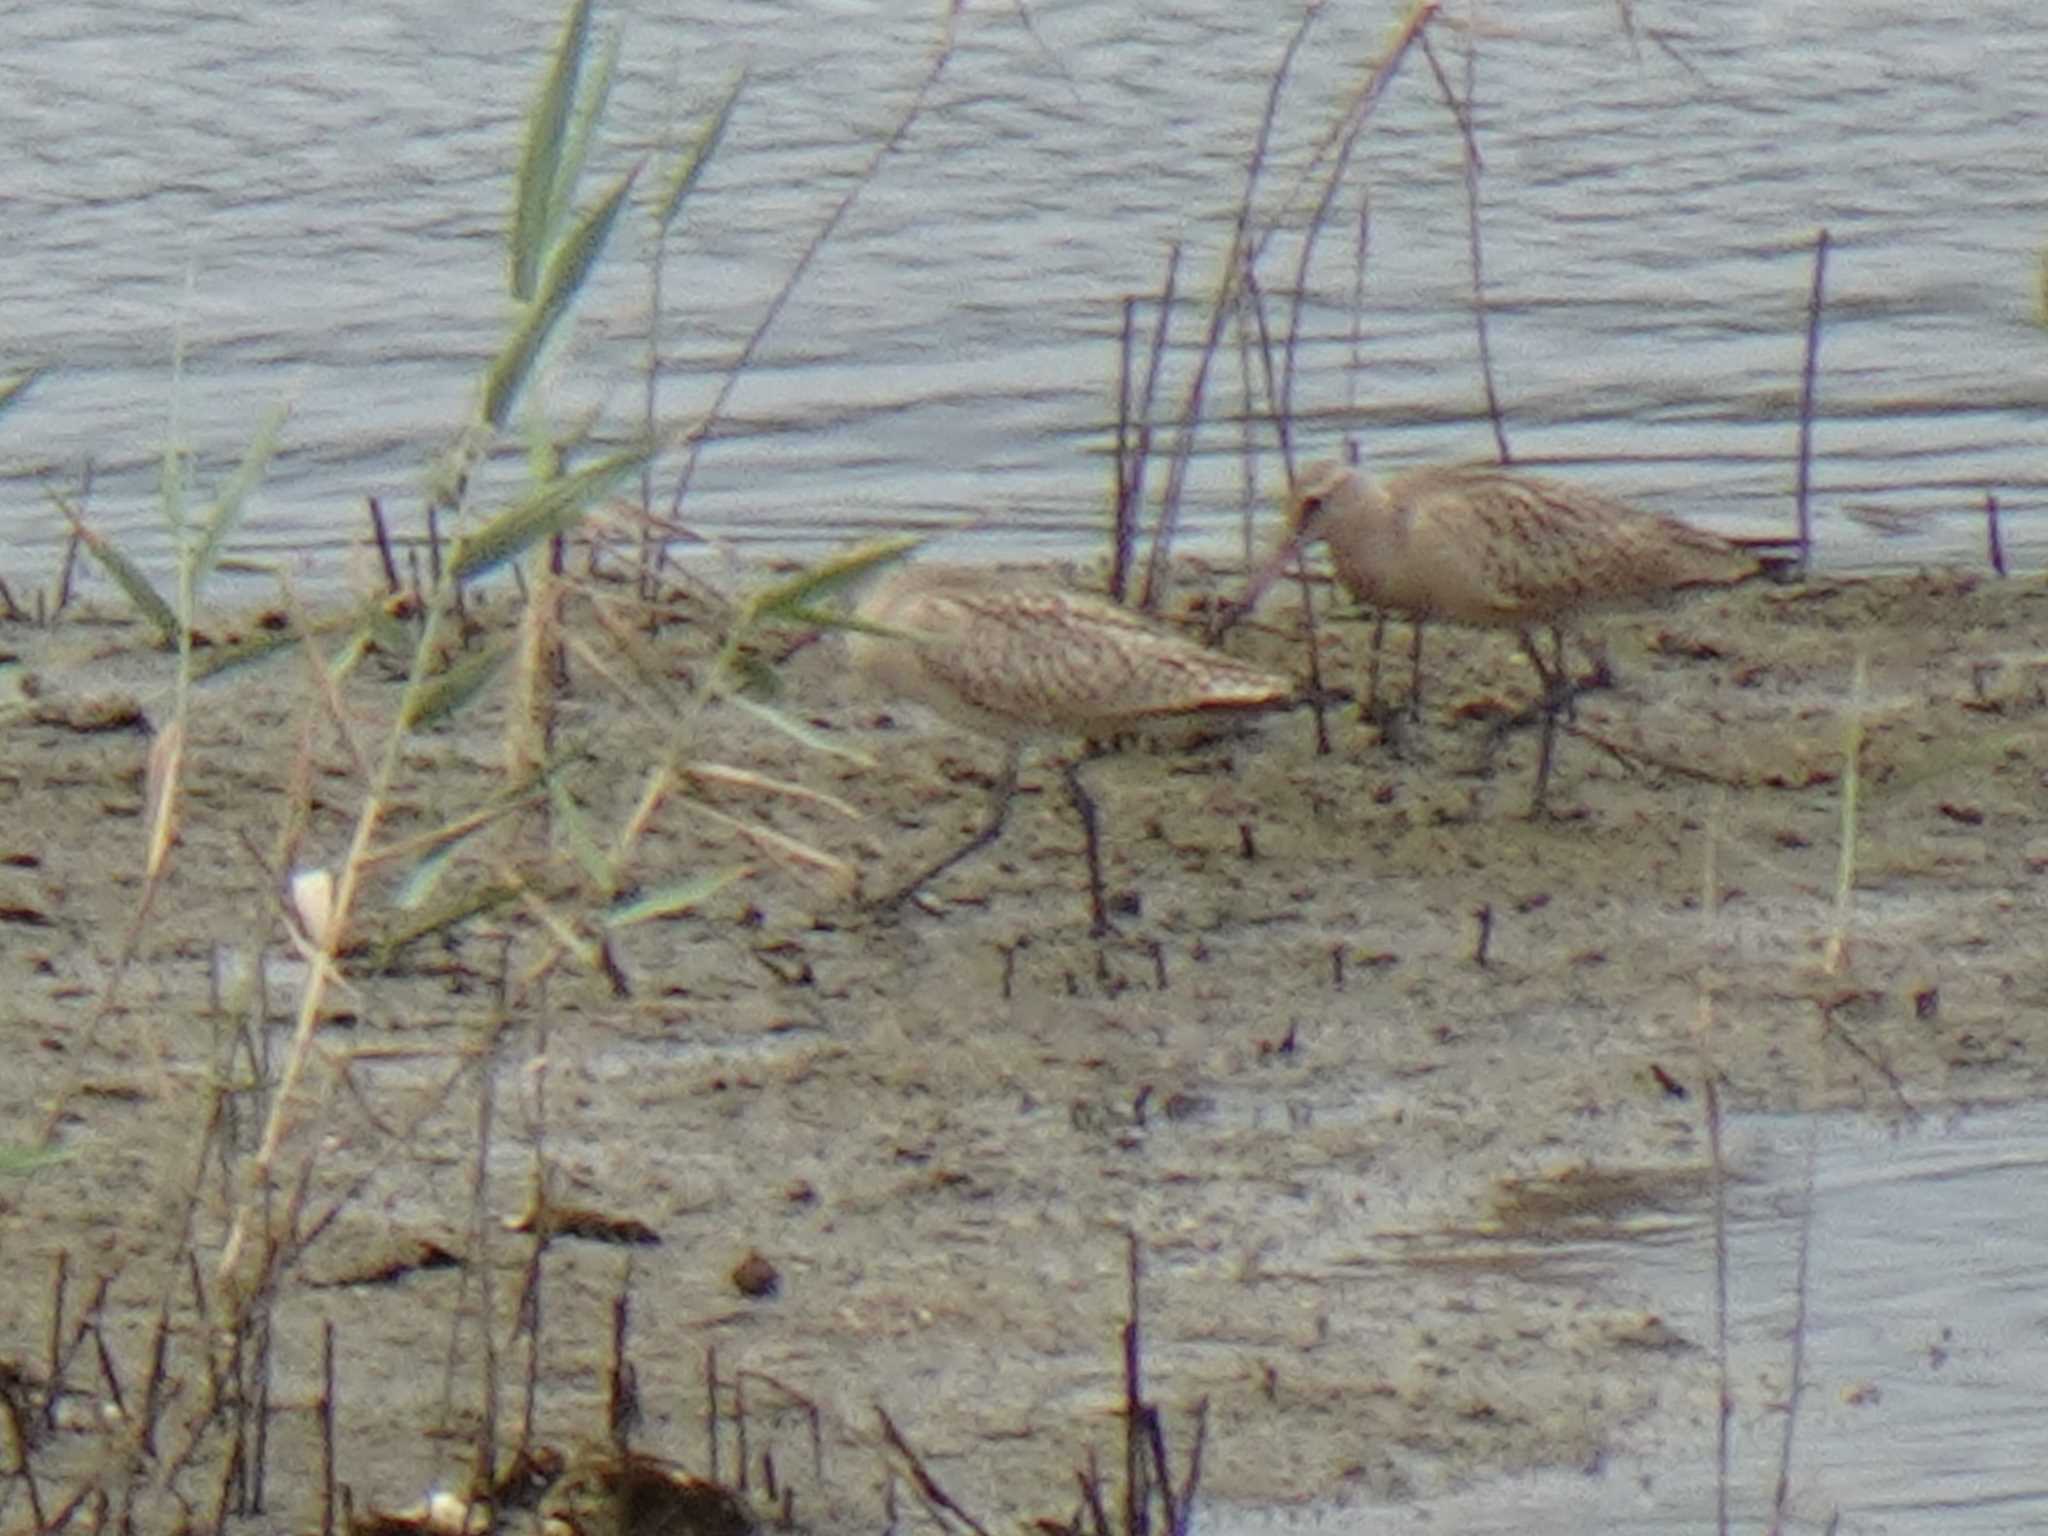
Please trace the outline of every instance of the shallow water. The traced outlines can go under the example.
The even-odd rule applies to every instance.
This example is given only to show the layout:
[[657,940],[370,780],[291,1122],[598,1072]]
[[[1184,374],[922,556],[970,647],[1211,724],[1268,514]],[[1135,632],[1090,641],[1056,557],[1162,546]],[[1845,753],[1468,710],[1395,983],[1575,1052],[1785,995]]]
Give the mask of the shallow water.
[[[1795,1431],[1786,1530],[1819,1532],[1839,1513],[1841,1536],[1995,1535],[2037,1527],[2048,1514],[2048,1483],[2040,1457],[2041,1385],[2048,1368],[2039,1277],[2048,1261],[2048,1237],[2036,1215],[2048,1156],[2048,1110],[2039,1104],[1936,1116],[1888,1127],[1864,1117],[1737,1117],[1731,1124],[1731,1380],[1735,1403],[1730,1509],[1736,1530],[1764,1530],[1781,1461],[1801,1225],[1811,1211],[1803,1392]],[[1705,1531],[1714,1528],[1714,1426],[1704,1419],[1689,1442],[1646,1444],[1578,1472],[1551,1471],[1492,1481],[1394,1513],[1356,1508],[1267,1516],[1239,1509],[1209,1509],[1201,1528],[1212,1534],[1427,1528],[1483,1535],[1539,1530]],[[1590,1291],[1646,1294],[1673,1332],[1702,1343],[1712,1338],[1711,1227],[1695,1219],[1679,1230],[1642,1240],[1560,1245],[1557,1263],[1580,1262]],[[1806,1194],[1808,1147],[1815,1157],[1812,1196]]]
[[[2048,205],[2034,128],[2048,113],[2048,37],[2026,0],[1976,6],[1969,21],[1877,0],[1816,7],[1635,5],[1632,40],[1608,0],[1484,10],[1475,77],[1493,354],[1513,452],[1722,528],[1778,531],[1789,521],[1798,375],[1814,229],[1834,235],[1814,471],[1823,551],[1836,565],[1983,558],[1983,490],[1998,490],[2013,563],[2037,566],[2048,547],[2048,484],[2038,458],[2039,262]],[[7,575],[42,580],[64,535],[41,484],[70,485],[93,463],[93,521],[161,563],[155,460],[168,430],[198,448],[204,486],[224,475],[271,401],[295,400],[293,424],[243,543],[331,578],[374,493],[409,528],[426,465],[464,415],[505,319],[501,238],[521,117],[559,16],[556,0],[513,0],[483,29],[431,8],[316,0],[255,22],[230,9],[97,2],[15,15],[0,128],[30,150],[11,181],[5,370],[41,361],[53,370],[0,425]],[[1205,292],[1224,245],[1267,85],[1298,12],[1215,0],[1167,8],[1070,1],[969,7],[926,114],[868,187],[771,331],[691,485],[685,521],[726,540],[796,550],[880,527],[975,525],[985,548],[1092,549],[1105,513],[1120,297],[1156,289],[1170,240],[1186,242],[1183,293]],[[937,41],[930,9],[866,3],[658,7],[644,0],[600,8],[625,34],[604,174],[699,115],[743,66],[748,93],[667,254],[663,419],[698,411],[784,274],[910,99]],[[1491,454],[1470,317],[1459,140],[1419,54],[1381,103],[1318,252],[1296,408],[1301,446],[1328,452],[1348,426],[1388,462]],[[1392,7],[1333,7],[1316,23],[1279,110],[1261,217],[1282,226],[1263,271],[1269,289],[1290,283],[1306,155],[1379,45]],[[650,242],[629,222],[553,377],[555,418],[595,408],[613,438],[637,419]],[[1218,367],[1186,526],[1219,552],[1237,546],[1239,364]],[[1353,221],[1369,191],[1372,243],[1356,361],[1349,336]],[[1179,406],[1189,351],[1162,381],[1161,409]],[[1461,82],[1460,34],[1443,28],[1438,55]],[[513,483],[516,446],[485,490]]]

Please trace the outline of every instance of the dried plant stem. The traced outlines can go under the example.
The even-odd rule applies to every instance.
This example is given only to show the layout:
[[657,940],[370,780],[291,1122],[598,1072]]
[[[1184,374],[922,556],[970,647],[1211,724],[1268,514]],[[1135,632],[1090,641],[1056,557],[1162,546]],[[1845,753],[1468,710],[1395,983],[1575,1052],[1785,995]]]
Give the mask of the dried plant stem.
[[[220,1279],[237,1276],[258,1203],[269,1188],[275,1162],[293,1123],[293,1107],[312,1052],[320,1014],[353,911],[374,835],[384,813],[411,734],[403,723],[429,683],[430,666],[453,605],[446,587],[437,588],[415,648],[406,688],[357,818],[350,842],[335,879],[326,933],[311,936],[310,963],[295,1025],[257,1151],[249,1166],[244,1197],[234,1217],[215,1272]],[[263,1288],[258,1283],[244,1287],[237,1306]]]
[[[1293,302],[1297,311],[1297,320],[1289,325],[1290,333],[1298,332],[1298,311],[1303,301],[1315,243],[1330,214],[1358,140],[1376,104],[1411,47],[1438,10],[1438,0],[1416,0],[1395,27],[1389,43],[1316,148],[1302,177],[1305,182],[1335,150],[1335,159],[1325,174],[1320,194],[1309,215],[1297,259]],[[1279,226],[1276,222],[1259,237],[1251,258],[1254,264],[1263,257],[1265,247]]]
[[1470,296],[1483,389],[1499,463],[1512,463],[1492,364],[1485,288],[1480,210],[1480,176],[1482,164],[1471,119],[1476,87],[1477,38],[1468,32],[1464,56],[1466,85],[1462,99],[1452,88],[1426,31],[1419,40],[1443,98],[1458,125],[1462,152],[1463,182],[1466,202]]
[[1830,242],[1825,226],[1816,233],[1812,278],[1809,296],[1805,351],[1803,359],[1796,472],[1796,513],[1801,575],[1811,567],[1812,541],[1809,498],[1813,424],[1824,299],[1826,261]]
[[1128,509],[1128,549],[1123,524],[1119,525],[1119,540],[1110,595],[1120,603],[1127,598],[1131,563],[1134,557],[1138,525],[1142,515],[1146,474],[1152,454],[1153,418],[1160,375],[1169,346],[1183,246],[1177,240],[1170,245],[1147,358],[1144,381],[1137,404],[1130,462],[1125,474],[1124,502]]
[[1856,877],[1856,852],[1861,791],[1860,760],[1866,726],[1868,651],[1859,647],[1853,667],[1848,718],[1846,722],[1843,771],[1840,790],[1841,804],[1840,846],[1834,896],[1834,921],[1823,952],[1823,971],[1830,976],[1839,975],[1845,963],[1854,916],[1854,893]]
[[[1728,1536],[1733,1398],[1729,1349],[1729,1281],[1728,1186],[1720,1096],[1720,1066],[1714,1005],[1716,986],[1712,968],[1703,964],[1699,975],[1694,1044],[1701,1066],[1703,1111],[1709,1150],[1713,1224],[1714,1304],[1714,1345],[1717,1396],[1716,1429],[1716,1499],[1718,1536]],[[1727,792],[1716,790],[1707,820],[1703,847],[1699,910],[1711,938],[1717,927],[1720,905],[1718,867],[1718,842],[1726,822]]]
[[1791,1358],[1778,1467],[1768,1536],[1781,1536],[1784,1527],[1797,1425],[1805,1383],[1805,1358],[1809,1311],[1811,1243],[1817,1172],[1818,1122],[1809,1119],[1805,1153],[1802,1209],[1797,1247],[1794,1294],[1795,1310],[1790,1336]]
[[852,184],[809,241],[724,376],[709,408],[685,436],[686,458],[670,500],[670,520],[675,522],[705,442],[718,424],[740,380],[811,265],[888,158],[907,137],[954,54],[958,17],[965,7],[965,0],[948,0],[939,41],[912,98],[886,139],[875,149]]
[[1251,265],[1251,227],[1257,191],[1277,116],[1279,100],[1295,58],[1317,13],[1311,6],[1291,36],[1270,81],[1230,239],[1210,301],[1208,324],[1185,396],[1153,538],[1140,608],[1155,613],[1165,601],[1172,545],[1178,521],[1179,506],[1201,416],[1208,374],[1230,313],[1241,274]]

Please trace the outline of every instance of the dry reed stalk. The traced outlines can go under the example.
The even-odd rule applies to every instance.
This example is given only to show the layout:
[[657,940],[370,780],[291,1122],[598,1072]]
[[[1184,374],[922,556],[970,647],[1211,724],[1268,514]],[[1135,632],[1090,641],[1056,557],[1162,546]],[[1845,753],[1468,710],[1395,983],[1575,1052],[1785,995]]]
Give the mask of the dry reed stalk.
[[1848,713],[1845,725],[1844,761],[1840,792],[1841,808],[1840,845],[1833,903],[1833,921],[1823,951],[1822,970],[1829,977],[1839,976],[1847,960],[1854,915],[1854,893],[1857,867],[1856,852],[1862,783],[1860,765],[1867,724],[1868,682],[1868,648],[1859,647],[1853,665]]
[[1140,609],[1157,613],[1166,598],[1172,546],[1178,523],[1180,502],[1202,412],[1208,374],[1234,302],[1241,274],[1250,263],[1251,225],[1259,181],[1264,169],[1281,95],[1295,58],[1317,13],[1309,7],[1288,41],[1271,78],[1246,171],[1233,228],[1210,301],[1208,321],[1177,424],[1175,443],[1153,536]]
[[1138,399],[1130,462],[1125,475],[1127,490],[1123,497],[1129,516],[1118,524],[1118,543],[1112,558],[1111,598],[1119,602],[1127,602],[1129,580],[1142,515],[1145,480],[1152,449],[1158,383],[1169,346],[1183,246],[1177,239],[1169,245],[1165,272],[1156,304],[1155,321],[1148,352],[1143,386]]
[[1512,463],[1492,363],[1484,280],[1479,185],[1482,164],[1472,119],[1476,90],[1477,34],[1468,30],[1465,41],[1465,90],[1462,99],[1454,91],[1426,31],[1419,37],[1423,52],[1438,85],[1442,99],[1454,118],[1460,134],[1462,175],[1467,211],[1467,237],[1471,304],[1482,384],[1499,463]]
[[687,454],[670,501],[669,520],[679,520],[681,506],[704,444],[720,420],[736,386],[809,268],[891,154],[905,141],[954,54],[958,19],[967,0],[946,0],[940,36],[911,100],[884,141],[872,153],[853,182],[806,245],[722,379],[712,401],[698,421],[682,438]]
[[[1716,978],[1710,965],[1702,964],[1698,982],[1693,1038],[1702,1078],[1702,1108],[1709,1150],[1714,1272],[1714,1352],[1717,1388],[1716,1439],[1716,1499],[1718,1536],[1727,1536],[1731,1471],[1733,1394],[1729,1347],[1729,1288],[1730,1262],[1727,1171],[1719,1090],[1721,1071],[1715,1010]],[[1718,862],[1719,844],[1726,823],[1727,797],[1725,789],[1715,793],[1706,821],[1703,842],[1699,910],[1711,941],[1721,908]]]
[[1823,313],[1826,263],[1830,242],[1825,226],[1816,232],[1811,286],[1809,292],[1805,349],[1802,363],[1795,496],[1800,575],[1805,575],[1811,564],[1812,540],[1809,499],[1813,425]]

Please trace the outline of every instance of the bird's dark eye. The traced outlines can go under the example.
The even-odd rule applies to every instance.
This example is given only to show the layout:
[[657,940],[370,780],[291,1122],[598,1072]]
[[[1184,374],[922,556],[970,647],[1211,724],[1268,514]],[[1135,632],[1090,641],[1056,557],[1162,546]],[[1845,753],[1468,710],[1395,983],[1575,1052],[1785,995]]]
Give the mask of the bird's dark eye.
[[1323,506],[1323,498],[1319,495],[1310,495],[1302,498],[1300,504],[1301,514],[1304,519],[1315,515],[1321,511]]

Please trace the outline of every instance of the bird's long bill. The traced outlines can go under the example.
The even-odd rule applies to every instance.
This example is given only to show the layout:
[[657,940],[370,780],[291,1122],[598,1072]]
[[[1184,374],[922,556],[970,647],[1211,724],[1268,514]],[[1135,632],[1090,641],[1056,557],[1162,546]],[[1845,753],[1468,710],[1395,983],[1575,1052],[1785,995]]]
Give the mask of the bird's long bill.
[[1317,535],[1312,518],[1306,521],[1281,544],[1267,562],[1252,573],[1232,618],[1249,614],[1274,582],[1296,562],[1302,550]]

